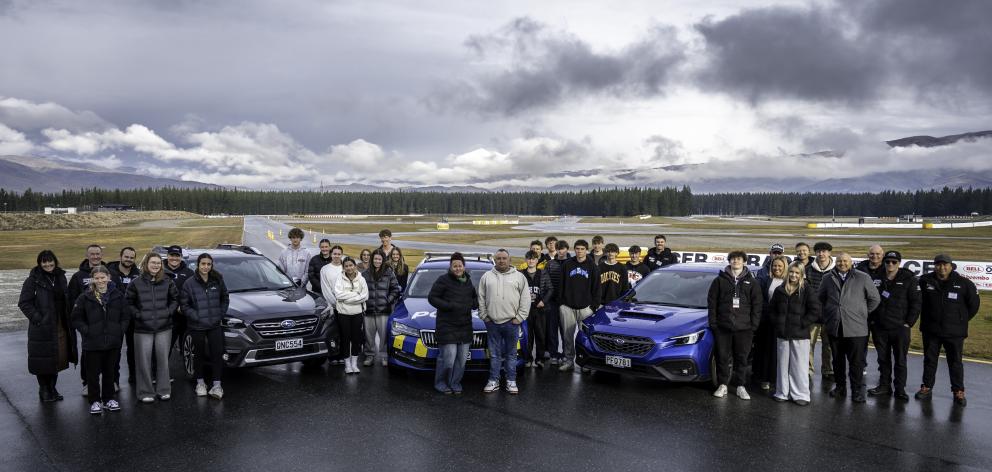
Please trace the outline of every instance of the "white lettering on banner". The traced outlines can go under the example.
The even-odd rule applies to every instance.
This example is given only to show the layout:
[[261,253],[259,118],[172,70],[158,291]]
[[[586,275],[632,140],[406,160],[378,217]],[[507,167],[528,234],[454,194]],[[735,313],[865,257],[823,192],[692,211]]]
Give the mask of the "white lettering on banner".
[[[409,317],[412,319],[422,318],[423,317],[436,318],[436,311],[419,311],[414,313]],[[472,314],[472,318],[478,318],[478,311],[473,309]]]
[[[992,262],[955,261],[957,272],[962,276],[972,281],[979,290],[992,290]],[[675,252],[674,255],[679,262],[684,263],[727,263],[726,253],[704,252]],[[933,260],[916,260],[904,259],[901,266],[911,271],[918,277],[926,273],[933,272]],[[765,254],[747,254],[746,265],[754,267],[761,267],[769,256]],[[863,258],[852,258],[855,264],[865,259]]]

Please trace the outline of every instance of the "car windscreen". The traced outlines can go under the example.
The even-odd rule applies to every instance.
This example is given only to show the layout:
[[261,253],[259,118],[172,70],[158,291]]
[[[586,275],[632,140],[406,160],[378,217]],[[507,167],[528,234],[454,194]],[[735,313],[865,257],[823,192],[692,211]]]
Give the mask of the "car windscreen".
[[717,274],[704,272],[688,271],[661,271],[651,274],[638,283],[628,298],[633,302],[696,308],[706,308],[708,291],[711,284]]
[[229,291],[234,292],[270,290],[280,290],[295,286],[290,279],[286,276],[269,260],[261,257],[231,258],[225,258],[214,259],[215,269],[221,273]]
[[[446,274],[449,269],[445,268],[427,269],[418,269],[415,274],[407,289],[406,296],[413,298],[427,298],[432,287],[436,280],[442,275]],[[481,277],[491,269],[468,269],[467,271],[470,275],[473,285],[477,288]]]

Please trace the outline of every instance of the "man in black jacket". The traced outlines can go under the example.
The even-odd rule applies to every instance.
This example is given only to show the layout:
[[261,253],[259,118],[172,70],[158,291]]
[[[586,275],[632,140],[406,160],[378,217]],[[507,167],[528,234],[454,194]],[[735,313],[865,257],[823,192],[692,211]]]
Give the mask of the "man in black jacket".
[[[183,259],[183,251],[181,246],[173,245],[168,248],[167,259],[165,269],[165,275],[172,278],[177,291],[181,291],[183,286],[187,280],[194,276],[193,270],[189,268]],[[173,348],[185,334],[187,325],[187,321],[180,308],[175,314],[173,318],[172,337],[172,342],[170,345],[170,357]]]
[[655,246],[648,250],[645,260],[649,267],[653,270],[676,263],[677,259],[670,249],[665,247],[667,242],[666,235],[655,235],[654,242]]
[[[907,355],[910,339],[910,330],[919,318],[921,306],[921,292],[918,279],[911,271],[900,267],[901,255],[898,251],[888,251],[883,258],[883,265],[886,271],[878,286],[882,302],[869,316],[869,323],[876,352],[880,377],[879,385],[867,391],[871,396],[882,396],[892,394],[897,398],[904,401],[909,399],[905,389],[907,374]],[[893,361],[895,366],[893,379]]]
[[576,329],[579,323],[593,314],[599,305],[599,275],[597,266],[588,254],[588,243],[584,240],[579,240],[574,243],[575,257],[564,262],[562,270],[561,290],[559,300],[561,304],[559,309],[563,334],[564,360],[559,367],[559,371],[571,371],[574,367]]
[[942,254],[934,258],[934,272],[921,276],[922,304],[920,329],[923,337],[924,359],[923,384],[915,396],[918,400],[929,400],[932,396],[940,350],[944,348],[955,403],[962,406],[966,405],[963,371],[962,353],[964,340],[968,335],[968,323],[977,314],[980,304],[980,298],[974,283],[957,273],[950,256]]
[[650,273],[652,269],[641,258],[641,247],[634,245],[628,249],[630,260],[626,264],[631,286],[635,285],[639,281]]
[[[136,254],[135,248],[130,247],[124,247],[120,252],[120,260],[107,264],[112,280],[122,295],[126,293],[128,285],[135,279],[140,276],[140,270],[135,266]],[[134,334],[134,325],[129,323],[125,333],[125,338],[127,349],[126,357],[129,376],[127,381],[131,384],[135,384]],[[115,379],[115,384],[119,387],[120,381],[120,357],[119,355],[116,362]]]
[[[322,268],[331,262],[331,242],[327,239],[322,239],[319,243],[319,253],[313,256],[308,263],[308,277],[311,291],[322,295],[322,289],[320,281],[320,273]],[[386,257],[388,258],[388,253]]]
[[553,292],[551,280],[546,270],[537,269],[541,256],[539,252],[532,250],[525,254],[527,268],[522,272],[527,280],[531,298],[530,312],[526,321],[529,332],[527,347],[525,354],[526,366],[544,368],[544,356],[547,351],[547,312]]
[[869,275],[877,288],[880,284],[885,277],[886,279],[887,269],[883,263],[883,257],[885,253],[883,249],[880,245],[874,245],[869,248],[866,259],[858,263],[854,268]]
[[552,295],[546,311],[549,315],[547,319],[547,349],[550,354],[550,365],[558,365],[562,358],[559,340],[563,335],[560,322],[560,297],[562,285],[562,278],[563,264],[572,256],[569,252],[569,244],[566,240],[556,241],[554,256],[548,262],[545,269],[552,285]]
[[[752,343],[753,334],[760,322],[763,300],[760,285],[745,265],[747,255],[742,251],[732,251],[727,258],[729,265],[712,281],[708,294],[708,324],[715,337],[718,389],[712,394],[719,398],[726,397],[729,385],[737,385],[736,393],[739,398],[749,401],[750,397],[744,385],[748,369],[748,359]],[[734,369],[731,377],[731,364]]]

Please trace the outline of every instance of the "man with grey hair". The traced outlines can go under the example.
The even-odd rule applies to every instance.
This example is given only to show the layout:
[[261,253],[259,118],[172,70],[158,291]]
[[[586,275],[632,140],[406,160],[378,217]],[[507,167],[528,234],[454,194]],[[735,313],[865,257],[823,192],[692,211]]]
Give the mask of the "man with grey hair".
[[877,244],[870,247],[867,253],[867,258],[856,265],[856,269],[869,275],[876,287],[880,286],[882,281],[886,278],[886,269],[883,263],[883,256],[885,252],[881,246]]
[[853,401],[857,403],[865,403],[864,374],[868,337],[868,314],[876,309],[880,303],[880,294],[869,276],[864,273],[853,269],[853,262],[850,254],[842,252],[837,256],[835,268],[822,279],[819,289],[819,295],[823,310],[824,328],[829,334],[833,355],[833,367],[835,387],[829,393],[831,397],[840,398],[846,395],[846,382],[850,381]]
[[529,285],[525,276],[510,265],[510,254],[503,248],[494,253],[494,268],[483,275],[479,283],[478,291],[479,303],[479,317],[486,325],[490,355],[490,372],[489,379],[484,389],[484,393],[492,393],[499,389],[501,370],[505,369],[507,381],[506,386],[508,393],[516,395],[519,391],[516,381],[517,347],[521,325],[526,319],[530,311],[531,300]]

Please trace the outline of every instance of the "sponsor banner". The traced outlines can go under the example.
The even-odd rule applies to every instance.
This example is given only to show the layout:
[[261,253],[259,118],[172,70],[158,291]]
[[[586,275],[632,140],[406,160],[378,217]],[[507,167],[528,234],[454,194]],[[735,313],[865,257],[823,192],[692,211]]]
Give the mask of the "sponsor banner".
[[[956,270],[959,274],[975,283],[979,290],[992,290],[992,262],[955,261]],[[727,253],[703,252],[686,252],[674,252],[680,263],[727,263]],[[902,267],[908,269],[918,276],[933,271],[933,260],[902,259]],[[760,268],[769,256],[765,254],[748,254],[746,264],[753,268]],[[853,258],[855,265],[865,258]]]

